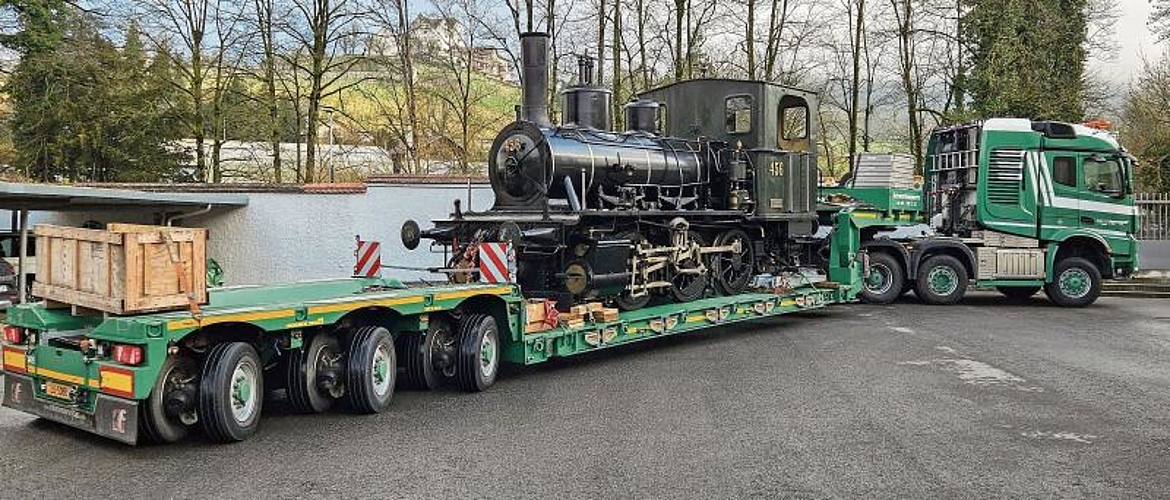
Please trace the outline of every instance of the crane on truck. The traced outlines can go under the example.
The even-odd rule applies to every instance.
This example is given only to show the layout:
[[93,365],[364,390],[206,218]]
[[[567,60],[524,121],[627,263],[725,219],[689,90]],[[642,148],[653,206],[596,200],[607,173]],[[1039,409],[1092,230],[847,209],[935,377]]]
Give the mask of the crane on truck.
[[875,182],[897,168],[863,155],[848,180],[841,186],[820,189],[823,213],[832,214],[842,206],[865,206],[886,213],[887,223],[870,225],[860,234],[869,269],[861,298],[869,303],[888,304],[912,289],[927,304],[953,304],[961,300],[969,286],[995,289],[1010,299],[1026,299],[1043,289],[1051,301],[1062,307],[1082,307],[1093,303],[1100,294],[1103,279],[1130,277],[1138,268],[1136,233],[1137,216],[1133,195],[1133,159],[1108,132],[1083,125],[1012,118],[996,118],[933,130],[922,169],[923,181],[921,188]]

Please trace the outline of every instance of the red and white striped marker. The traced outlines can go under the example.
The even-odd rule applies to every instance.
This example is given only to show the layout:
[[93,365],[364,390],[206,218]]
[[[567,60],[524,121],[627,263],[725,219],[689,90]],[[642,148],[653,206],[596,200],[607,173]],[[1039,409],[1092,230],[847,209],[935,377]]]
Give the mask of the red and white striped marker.
[[357,239],[357,248],[355,252],[356,262],[354,269],[354,276],[359,277],[379,277],[381,274],[381,257],[380,242],[376,241],[369,241],[361,240],[359,236]]
[[513,267],[514,258],[511,251],[511,245],[506,242],[490,243],[486,242],[478,244],[478,254],[480,277],[480,281],[490,283],[508,283],[514,281]]

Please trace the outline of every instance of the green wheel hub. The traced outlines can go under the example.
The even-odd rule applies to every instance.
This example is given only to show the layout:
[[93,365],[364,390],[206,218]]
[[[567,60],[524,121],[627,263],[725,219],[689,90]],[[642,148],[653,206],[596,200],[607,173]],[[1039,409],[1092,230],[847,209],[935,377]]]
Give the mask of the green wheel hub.
[[389,350],[384,346],[379,345],[374,354],[372,362],[372,369],[373,385],[376,393],[383,396],[390,388],[391,377],[390,376],[390,366],[391,360]]
[[869,275],[866,279],[865,285],[867,290],[873,293],[880,295],[888,291],[892,287],[891,272],[885,265],[878,264],[876,265],[871,265]]
[[233,370],[231,386],[231,408],[232,416],[239,422],[247,422],[252,416],[258,407],[257,395],[255,391],[257,376],[255,369],[249,364],[241,363]]
[[1081,298],[1087,295],[1091,289],[1092,279],[1087,271],[1079,268],[1073,267],[1062,272],[1058,279],[1058,284],[1062,293],[1071,298]]
[[931,291],[940,296],[946,296],[954,293],[957,288],[958,282],[958,277],[954,270],[943,266],[932,268],[928,274],[928,282]]
[[480,357],[480,367],[482,374],[486,377],[491,375],[495,371],[496,345],[490,336],[485,336],[481,342]]

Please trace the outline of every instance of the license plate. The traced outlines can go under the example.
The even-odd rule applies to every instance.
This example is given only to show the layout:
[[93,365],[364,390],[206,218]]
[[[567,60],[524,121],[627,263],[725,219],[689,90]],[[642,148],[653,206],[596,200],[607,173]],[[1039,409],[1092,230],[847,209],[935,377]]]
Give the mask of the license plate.
[[46,383],[45,390],[46,394],[52,397],[62,399],[69,400],[73,399],[74,387],[67,385],[47,381]]

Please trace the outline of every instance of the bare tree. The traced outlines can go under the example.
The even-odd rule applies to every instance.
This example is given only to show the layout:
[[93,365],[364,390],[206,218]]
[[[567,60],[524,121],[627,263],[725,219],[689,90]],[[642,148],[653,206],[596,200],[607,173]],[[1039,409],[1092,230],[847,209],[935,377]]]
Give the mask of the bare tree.
[[325,100],[361,83],[364,79],[349,79],[351,70],[362,60],[356,49],[357,41],[364,38],[362,22],[368,14],[356,0],[291,0],[292,11],[287,20],[281,23],[282,30],[300,50],[282,56],[287,64],[304,75],[307,84],[305,120],[308,128],[303,178],[304,182],[309,183],[317,180],[315,169],[317,161],[318,139],[317,129]]
[[277,55],[278,49],[276,36],[277,0],[254,0],[253,11],[256,33],[259,40],[260,72],[259,77],[263,85],[263,93],[262,100],[267,113],[267,128],[266,133],[271,151],[275,183],[283,182],[282,172],[281,143],[282,119],[277,88]]

